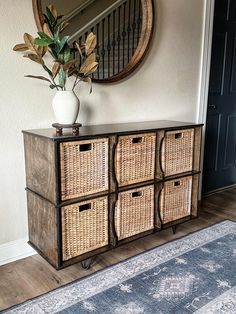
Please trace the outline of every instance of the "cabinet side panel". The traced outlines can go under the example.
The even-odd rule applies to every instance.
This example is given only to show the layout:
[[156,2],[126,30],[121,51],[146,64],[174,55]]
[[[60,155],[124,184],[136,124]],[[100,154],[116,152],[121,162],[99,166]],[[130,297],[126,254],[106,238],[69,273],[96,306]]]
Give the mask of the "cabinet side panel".
[[26,180],[27,188],[39,194],[54,203],[56,202],[56,190],[55,186],[56,182],[55,169],[55,147],[54,142],[43,138],[34,136],[32,135],[24,134],[25,159],[26,171]]
[[193,176],[193,180],[192,197],[192,208],[191,212],[192,216],[197,217],[198,213],[198,200],[199,184],[199,175],[195,175]]
[[201,148],[201,143],[202,131],[202,127],[196,127],[194,133],[195,131],[194,148],[193,165],[193,170],[198,171],[200,170],[200,166]]
[[56,267],[58,267],[57,232],[56,209],[52,204],[32,193],[28,191],[27,193],[28,215],[29,240],[39,251],[50,263]]
[[160,230],[162,226],[162,222],[160,216],[160,210],[159,206],[160,200],[160,195],[163,188],[163,183],[161,182],[159,182],[155,184],[155,209],[154,221],[156,230]]

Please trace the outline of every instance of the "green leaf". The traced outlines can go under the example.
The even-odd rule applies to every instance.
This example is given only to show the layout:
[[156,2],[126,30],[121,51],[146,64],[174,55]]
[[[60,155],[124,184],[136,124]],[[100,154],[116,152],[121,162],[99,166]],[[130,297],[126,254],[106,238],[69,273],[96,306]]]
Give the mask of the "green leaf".
[[52,89],[54,89],[58,87],[62,89],[62,86],[58,85],[51,84],[49,87]]
[[47,40],[41,38],[37,38],[34,40],[34,44],[36,44],[36,45],[45,47],[50,45]]
[[55,50],[57,53],[58,54],[64,54],[64,50],[67,50],[68,49],[68,45],[67,41],[69,37],[70,36],[65,36],[62,38],[61,39],[59,35],[58,35],[57,39],[56,37],[54,42],[55,44]]
[[56,20],[52,13],[48,7],[46,7],[46,15],[48,19],[49,20],[51,25],[53,25],[54,24]]
[[69,62],[71,59],[71,50],[68,44],[69,43],[66,43],[63,49],[58,56],[59,58],[57,59],[61,59],[64,60],[65,63]]
[[52,14],[55,19],[57,19],[58,13],[57,15],[57,11],[54,5],[50,4],[48,7],[48,8]]
[[54,35],[54,38],[56,42],[60,40],[59,33],[60,35],[60,30],[61,29],[57,28]]
[[66,81],[67,76],[65,71],[61,68],[59,72],[59,82],[60,86],[65,87]]
[[66,44],[68,40],[70,37],[71,36],[64,36],[60,41],[59,46],[60,48],[58,52],[60,53]]
[[38,32],[39,37],[42,39],[43,39],[49,43],[49,44],[54,42],[54,40],[44,32]]
[[53,57],[54,59],[58,59],[58,53],[56,51],[56,46],[53,42],[53,44],[50,44],[49,47],[50,48],[49,51]]
[[53,28],[49,19],[47,16],[48,15],[43,14],[45,23],[47,23],[51,31],[52,32],[53,32]]

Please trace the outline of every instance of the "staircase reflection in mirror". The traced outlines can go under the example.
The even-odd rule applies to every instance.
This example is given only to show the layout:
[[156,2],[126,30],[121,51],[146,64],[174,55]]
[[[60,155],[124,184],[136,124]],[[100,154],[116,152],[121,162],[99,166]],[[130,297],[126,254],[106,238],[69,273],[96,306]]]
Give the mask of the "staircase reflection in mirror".
[[[97,54],[99,57],[99,68],[93,75],[94,81],[112,81],[112,78],[125,77],[125,72],[131,72],[132,68],[135,68],[143,56],[149,44],[152,32],[153,20],[153,5],[152,0],[81,0],[54,0],[53,3],[57,9],[60,15],[64,15],[64,19],[69,22],[69,26],[63,31],[71,36],[70,41],[72,44],[76,42],[80,44],[84,42],[89,32],[94,32],[97,37]],[[50,0],[33,0],[34,13],[39,29],[43,19],[42,15],[45,11],[47,6],[53,1]],[[74,54],[78,53],[75,48]]]

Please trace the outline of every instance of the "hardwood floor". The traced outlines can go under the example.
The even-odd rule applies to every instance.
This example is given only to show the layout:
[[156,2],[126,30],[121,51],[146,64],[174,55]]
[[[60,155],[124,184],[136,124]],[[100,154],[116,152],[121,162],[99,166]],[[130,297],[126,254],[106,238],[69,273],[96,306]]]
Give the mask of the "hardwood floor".
[[95,272],[99,270],[142,252],[160,245],[169,241],[188,234],[226,219],[236,220],[236,188],[234,188],[210,195],[204,198],[200,207],[199,214],[199,218],[185,223],[179,226],[175,235],[172,234],[172,230],[168,229],[135,241],[115,249],[112,251],[101,254],[94,265],[90,270],[84,270],[79,263],[69,267],[60,271],[56,271],[46,262],[38,254],[0,267],[0,310],[22,302],[31,298],[38,296],[51,290],[57,288],[74,280]]

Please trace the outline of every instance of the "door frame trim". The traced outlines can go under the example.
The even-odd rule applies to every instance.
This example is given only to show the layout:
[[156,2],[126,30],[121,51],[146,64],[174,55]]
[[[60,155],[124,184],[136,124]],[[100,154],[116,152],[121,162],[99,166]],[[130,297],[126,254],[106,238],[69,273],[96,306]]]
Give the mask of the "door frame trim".
[[211,60],[212,40],[213,32],[214,12],[215,0],[204,0],[204,10],[203,31],[202,46],[200,72],[200,79],[199,90],[200,88],[198,103],[198,110],[197,123],[205,123],[207,114],[207,105],[209,88],[210,68]]
[[[204,0],[203,27],[202,47],[201,56],[200,70],[199,85],[199,92],[197,114],[197,123],[204,123],[203,130],[202,143],[201,152],[202,150],[201,157],[201,172],[203,171],[204,153],[205,139],[205,135],[207,116],[208,97],[209,89],[210,70],[211,60],[212,44],[213,30],[214,16],[215,0]],[[199,199],[201,199],[202,184],[202,180],[203,176],[201,174],[200,182]]]

